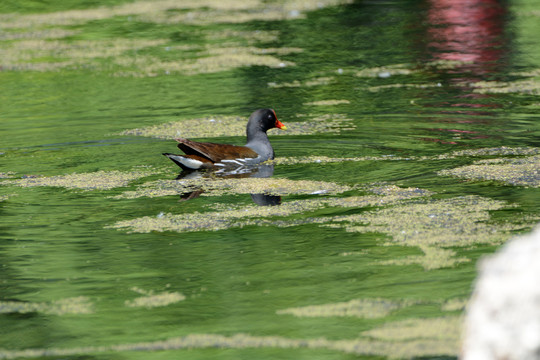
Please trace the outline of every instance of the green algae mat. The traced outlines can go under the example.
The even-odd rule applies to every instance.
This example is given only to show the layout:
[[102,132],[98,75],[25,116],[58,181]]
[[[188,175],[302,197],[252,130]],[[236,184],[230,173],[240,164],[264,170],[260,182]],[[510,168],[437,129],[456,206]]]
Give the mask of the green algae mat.
[[[459,357],[463,318],[481,257],[492,253],[514,236],[528,231],[540,221],[540,45],[540,6],[531,0],[493,5],[489,13],[476,3],[440,5],[436,2],[367,2],[347,0],[289,1],[187,1],[71,0],[60,2],[3,2],[0,7],[0,359],[425,359],[451,359]],[[238,174],[202,173],[185,174],[161,153],[177,151],[175,137],[243,145],[249,113],[261,107],[273,107],[288,131],[268,131],[277,158]],[[453,13],[469,15],[465,34],[456,35],[462,23]]]

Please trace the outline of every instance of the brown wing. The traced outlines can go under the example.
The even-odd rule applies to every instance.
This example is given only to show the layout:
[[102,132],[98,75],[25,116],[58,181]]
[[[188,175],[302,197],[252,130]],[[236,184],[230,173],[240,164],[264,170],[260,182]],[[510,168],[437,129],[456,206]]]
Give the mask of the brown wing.
[[205,142],[198,142],[182,138],[178,138],[175,140],[179,142],[178,147],[180,149],[187,155],[197,155],[208,159],[214,163],[229,159],[231,160],[241,158],[254,158],[258,156],[256,152],[249,148],[244,146],[238,146],[226,144],[221,144]]

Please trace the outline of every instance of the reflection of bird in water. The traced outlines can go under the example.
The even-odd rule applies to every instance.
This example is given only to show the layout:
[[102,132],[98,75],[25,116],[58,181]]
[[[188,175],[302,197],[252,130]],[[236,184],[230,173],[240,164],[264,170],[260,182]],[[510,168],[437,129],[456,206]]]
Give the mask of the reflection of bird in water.
[[197,142],[182,138],[176,139],[179,143],[178,148],[182,150],[185,154],[181,155],[166,153],[163,154],[174,162],[184,170],[219,169],[231,172],[235,169],[242,169],[247,166],[261,163],[274,158],[274,151],[266,134],[267,130],[274,128],[287,129],[278,119],[273,109],[260,109],[253,112],[250,117],[246,127],[247,141],[246,146],[241,146],[203,142]]
[[[222,169],[218,172],[208,171],[184,171],[180,173],[176,179],[178,180],[185,179],[195,179],[203,177],[240,178],[270,178],[273,174],[274,168],[274,164],[258,164],[260,165],[245,166],[240,173],[237,168],[231,172],[227,172]],[[281,204],[281,196],[271,195],[260,193],[255,194],[250,194],[253,200],[257,205],[264,206],[272,206]],[[198,189],[193,191],[185,193],[181,195],[181,201],[191,200],[200,196],[205,191],[202,189]]]

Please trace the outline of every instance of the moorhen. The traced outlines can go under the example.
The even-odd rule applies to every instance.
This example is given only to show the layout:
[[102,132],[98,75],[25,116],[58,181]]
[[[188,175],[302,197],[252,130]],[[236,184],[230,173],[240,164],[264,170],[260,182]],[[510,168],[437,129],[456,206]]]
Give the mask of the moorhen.
[[241,146],[203,142],[198,142],[182,138],[177,138],[178,146],[185,154],[179,155],[168,153],[162,154],[170,159],[184,170],[192,170],[209,169],[230,166],[241,166],[257,164],[265,161],[274,159],[274,151],[270,143],[266,131],[275,127],[286,131],[286,126],[278,120],[274,110],[272,109],[258,109],[252,113],[246,126],[247,142],[245,146]]

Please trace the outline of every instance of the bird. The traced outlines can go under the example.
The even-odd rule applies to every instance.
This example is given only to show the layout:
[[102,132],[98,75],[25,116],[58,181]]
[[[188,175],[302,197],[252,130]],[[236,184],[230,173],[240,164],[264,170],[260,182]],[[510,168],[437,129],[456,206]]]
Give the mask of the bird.
[[246,128],[247,142],[245,146],[238,146],[234,145],[205,142],[198,142],[183,138],[179,138],[175,139],[178,143],[177,147],[185,153],[181,155],[169,153],[162,153],[185,171],[195,170],[214,169],[233,167],[243,167],[257,164],[274,159],[274,152],[267,135],[267,130],[274,128],[278,128],[282,130],[287,130],[286,126],[278,120],[275,111],[269,108],[254,110],[249,119]]

